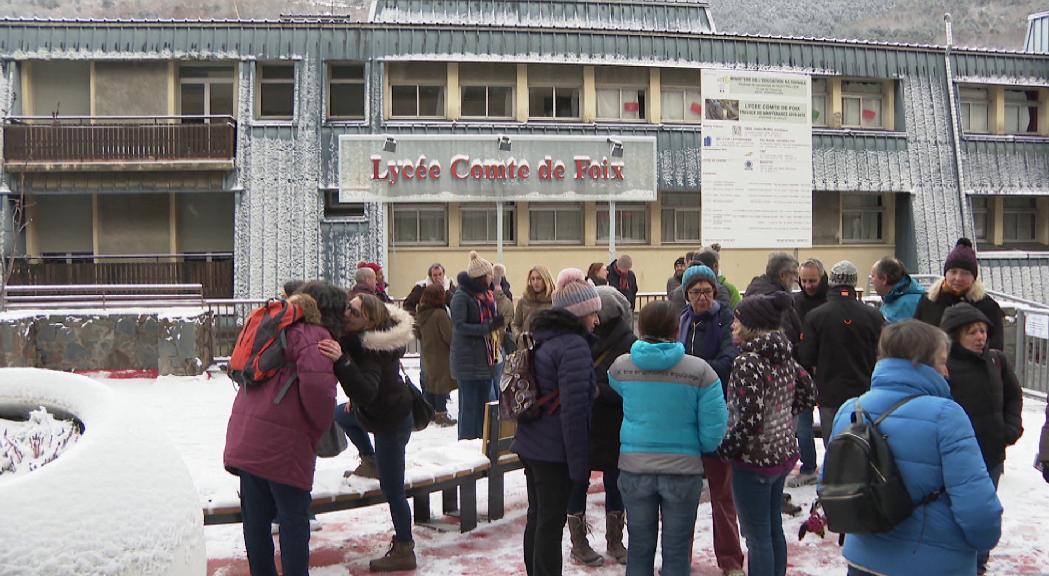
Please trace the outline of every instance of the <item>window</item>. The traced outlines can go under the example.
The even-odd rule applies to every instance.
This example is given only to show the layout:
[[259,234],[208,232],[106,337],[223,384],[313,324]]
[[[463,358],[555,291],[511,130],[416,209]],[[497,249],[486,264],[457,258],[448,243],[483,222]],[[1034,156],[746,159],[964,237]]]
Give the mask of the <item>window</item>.
[[447,245],[447,223],[446,210],[443,205],[432,206],[424,205],[393,205],[392,212],[393,244],[398,246],[419,245]]
[[291,119],[294,114],[295,70],[294,64],[260,64],[258,114],[260,118],[279,119]]
[[990,239],[989,233],[991,225],[989,206],[989,198],[984,196],[973,196],[971,199],[971,206],[974,222],[975,239],[978,241],[986,241]]
[[842,212],[842,240],[846,243],[852,242],[857,243],[882,241],[883,231],[883,217],[884,211],[882,194],[842,194],[841,198]]
[[[638,244],[647,242],[648,218],[647,208],[645,204],[616,204],[616,243],[633,243]],[[597,241],[606,243],[609,241],[609,203],[599,203],[597,209]]]
[[[233,93],[234,75],[232,66],[181,66],[179,70],[179,96],[180,114],[184,116],[234,115],[234,98]],[[193,123],[210,122],[210,119],[196,118],[182,119],[182,123]]]
[[1038,90],[1005,90],[1005,130],[1007,134],[1014,134],[1037,133],[1038,129],[1037,119],[1038,115]]
[[1033,242],[1036,238],[1036,222],[1037,210],[1036,199],[1031,197],[1024,197],[1012,198],[1008,197],[1004,199],[1003,228],[1003,239],[1007,242]]
[[701,211],[700,207],[701,199],[699,193],[664,193],[662,197],[661,224],[663,243],[688,243],[693,244],[700,241]]
[[700,93],[700,75],[697,70],[675,69],[661,69],[661,107],[661,121],[666,122],[701,123],[702,117],[702,101]]
[[[497,207],[493,205],[481,205],[465,205],[460,209],[461,227],[460,244],[497,244]],[[503,204],[503,244],[514,244],[516,240],[515,229],[515,210],[513,204]]]
[[514,113],[513,86],[496,86],[481,85],[477,86],[463,86],[461,90],[461,112],[463,117],[472,118],[512,118]]
[[827,102],[828,98],[827,81],[825,78],[813,78],[811,82],[812,99],[811,103],[812,107],[812,124],[815,126],[827,126]]
[[882,123],[882,85],[878,82],[847,82],[843,83],[842,105],[843,111],[843,126],[848,127],[868,128],[877,129],[883,128]]
[[339,202],[339,190],[326,190],[324,193],[324,216],[326,219],[349,218],[363,218],[365,214],[365,205],[361,203],[343,203]]
[[445,90],[447,83],[447,65],[443,63],[390,63],[389,68],[389,76],[391,100],[391,115],[395,118],[440,118],[446,116]]
[[989,97],[986,89],[964,87],[960,89],[962,132],[987,133],[988,129]]
[[580,118],[582,81],[582,67],[561,65],[531,65],[528,69],[529,95],[529,114],[530,118],[543,119],[576,120]]
[[646,119],[646,89],[648,81],[648,74],[647,69],[636,68],[598,67],[595,72],[597,107],[596,111],[598,120],[610,120],[637,121]]
[[580,204],[558,204],[556,205],[547,205],[529,206],[529,215],[530,225],[529,238],[530,242],[538,244],[543,243],[581,244],[583,239],[583,210]]
[[342,119],[363,119],[365,115],[365,68],[363,64],[345,63],[333,63],[328,66],[328,117]]

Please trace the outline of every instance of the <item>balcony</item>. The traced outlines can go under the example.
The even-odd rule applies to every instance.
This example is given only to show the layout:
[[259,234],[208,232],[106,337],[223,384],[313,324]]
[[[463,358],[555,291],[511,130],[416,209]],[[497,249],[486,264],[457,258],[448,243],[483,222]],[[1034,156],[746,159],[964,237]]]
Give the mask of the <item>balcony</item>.
[[176,116],[124,117],[108,116],[104,117],[6,117],[3,126],[3,160],[5,169],[12,172],[92,172],[170,170],[204,171],[233,169],[236,149],[236,122],[231,116]]
[[233,291],[233,258],[231,253],[214,253],[203,255],[195,254],[103,256],[86,254],[82,255],[26,257],[14,258],[9,284],[14,285],[50,285],[137,284],[149,285],[164,284],[201,284],[204,298],[231,298]]

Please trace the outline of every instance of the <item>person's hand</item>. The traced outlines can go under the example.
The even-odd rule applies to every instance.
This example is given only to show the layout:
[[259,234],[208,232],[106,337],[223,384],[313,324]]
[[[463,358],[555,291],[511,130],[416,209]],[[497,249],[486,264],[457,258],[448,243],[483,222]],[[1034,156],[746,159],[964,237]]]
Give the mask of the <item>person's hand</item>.
[[500,329],[505,326],[505,317],[501,315],[496,315],[493,319],[489,321],[489,331],[495,331]]
[[341,345],[336,341],[332,339],[325,339],[318,342],[318,347],[323,356],[333,361],[337,361],[342,355]]

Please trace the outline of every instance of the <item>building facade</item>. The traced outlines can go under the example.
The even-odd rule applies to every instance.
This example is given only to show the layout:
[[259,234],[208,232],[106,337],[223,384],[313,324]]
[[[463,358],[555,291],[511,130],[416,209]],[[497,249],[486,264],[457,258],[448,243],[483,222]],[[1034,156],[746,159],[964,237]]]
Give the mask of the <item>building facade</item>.
[[[502,256],[514,285],[523,287],[528,268],[539,262],[556,269],[608,260],[612,229],[616,253],[633,255],[642,290],[662,291],[675,259],[700,244],[701,146],[700,69],[715,68],[793,72],[812,76],[813,140],[812,247],[798,250],[798,258],[851,259],[862,267],[887,254],[898,254],[915,272],[938,272],[957,236],[974,237],[989,286],[1044,302],[1049,291],[1049,57],[1043,54],[855,41],[717,34],[708,5],[699,1],[510,1],[378,0],[365,23],[320,17],[288,17],[273,21],[0,21],[0,109],[4,110],[2,173],[4,250],[38,275],[56,278],[75,266],[118,267],[127,275],[151,266],[179,270],[179,280],[216,282],[214,292],[246,297],[271,296],[286,279],[321,276],[346,284],[357,260],[383,260],[394,295],[404,296],[432,262],[442,262],[452,274],[464,268],[469,249],[495,259],[501,222]],[[339,190],[341,137],[431,142],[435,150],[452,150],[459,139],[512,143],[534,168],[570,140],[654,141],[653,192],[641,201],[606,202],[557,198],[507,202],[428,200],[395,203],[353,202]],[[723,251],[724,273],[739,286],[763,270],[767,250]]]

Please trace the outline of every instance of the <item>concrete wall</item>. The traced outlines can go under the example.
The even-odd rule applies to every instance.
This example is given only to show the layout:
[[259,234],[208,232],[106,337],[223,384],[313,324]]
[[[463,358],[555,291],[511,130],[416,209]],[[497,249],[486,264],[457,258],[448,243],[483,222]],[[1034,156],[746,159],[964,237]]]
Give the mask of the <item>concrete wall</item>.
[[97,61],[95,65],[95,115],[101,116],[156,115],[166,115],[168,111],[168,64],[164,62],[115,62]]
[[98,196],[97,224],[98,228],[97,254],[167,254],[171,252],[170,196],[166,194],[146,194],[140,195],[113,194]]
[[93,252],[93,233],[92,198],[88,195],[64,195],[62,196],[33,196],[29,202],[31,213],[32,225],[29,230],[31,241],[30,251],[33,256],[48,252]]
[[234,193],[202,193],[200,194],[180,194],[175,196],[176,208],[176,233],[179,252],[232,252],[234,232]]
[[163,375],[200,375],[213,361],[209,338],[211,318],[205,311],[187,313],[185,317],[167,317],[157,313],[141,314],[114,311],[110,314],[85,312],[78,314],[57,314],[27,311],[6,313],[0,320],[0,367],[36,367],[67,371],[106,370],[154,370]]
[[28,63],[29,89],[22,88],[28,102],[23,104],[25,114],[45,116],[58,112],[61,116],[86,116],[91,114],[90,89],[90,63],[86,61],[35,61]]

